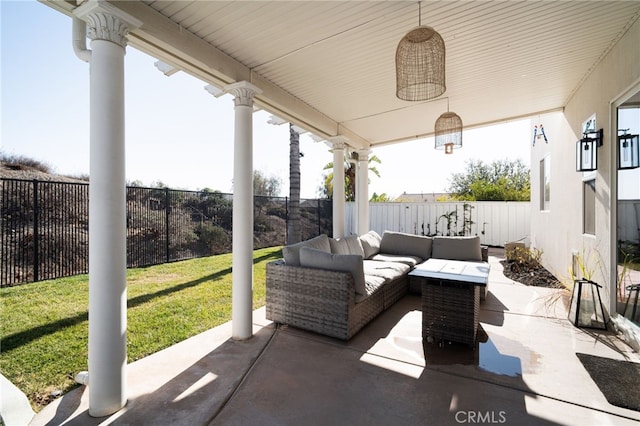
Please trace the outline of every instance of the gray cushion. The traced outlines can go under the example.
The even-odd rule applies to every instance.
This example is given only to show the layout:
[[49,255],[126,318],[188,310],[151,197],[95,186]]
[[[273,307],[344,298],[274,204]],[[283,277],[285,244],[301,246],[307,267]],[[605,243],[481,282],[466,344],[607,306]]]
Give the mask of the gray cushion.
[[365,281],[367,276],[375,276],[384,278],[385,283],[400,277],[409,271],[411,267],[407,264],[396,262],[383,262],[372,260],[364,260],[363,264],[365,276]]
[[430,237],[397,232],[385,231],[382,237],[380,249],[380,253],[391,254],[396,254],[416,256],[426,260],[431,257],[432,243],[432,238]]
[[305,241],[283,247],[282,251],[285,262],[287,265],[296,266],[300,266],[300,249],[303,247],[308,247],[323,251],[327,253],[331,253],[331,250],[328,236],[325,234],[321,234],[321,235]]
[[393,254],[379,253],[371,258],[372,261],[387,262],[394,262],[403,263],[411,267],[413,267],[418,264],[423,262],[423,259],[419,257],[406,255],[397,255]]
[[433,238],[432,258],[469,261],[482,261],[481,245],[479,236],[467,237],[437,237],[439,236]]
[[362,256],[353,254],[334,254],[315,249],[308,247],[302,247],[300,250],[300,264],[304,267],[335,271],[348,272],[352,274],[355,284],[355,292],[359,294],[365,294],[365,281]]
[[373,294],[381,288],[385,284],[385,279],[381,277],[370,275],[365,275],[365,294],[357,294],[356,292],[355,299],[355,303],[360,303],[368,297]]
[[329,241],[331,249],[331,253],[338,254],[357,254],[364,257],[364,252],[363,247],[357,235],[353,235],[344,238],[336,239],[330,238]]
[[364,258],[369,259],[375,255],[379,253],[380,249],[381,238],[379,234],[372,230],[364,234],[359,237],[364,253]]

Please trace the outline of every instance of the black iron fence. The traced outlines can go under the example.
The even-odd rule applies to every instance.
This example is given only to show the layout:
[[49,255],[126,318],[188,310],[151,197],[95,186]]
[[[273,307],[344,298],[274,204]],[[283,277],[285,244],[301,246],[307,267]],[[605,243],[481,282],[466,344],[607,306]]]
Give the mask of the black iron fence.
[[[11,179],[0,179],[0,287],[86,273],[88,269],[88,253],[89,191],[88,184]],[[127,267],[139,267],[192,258],[232,252],[232,213],[233,195],[210,191],[190,191],[159,188],[128,187],[126,196],[127,224]],[[287,198],[256,196],[254,200],[254,249],[285,244],[289,211]],[[324,233],[332,235],[332,200],[304,199],[300,204],[303,240]]]

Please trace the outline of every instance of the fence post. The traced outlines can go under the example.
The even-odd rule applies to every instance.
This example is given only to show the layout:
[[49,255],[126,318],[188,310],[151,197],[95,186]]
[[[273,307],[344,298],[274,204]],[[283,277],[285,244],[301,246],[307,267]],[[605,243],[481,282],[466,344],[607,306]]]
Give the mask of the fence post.
[[33,219],[34,223],[33,228],[34,236],[33,240],[34,248],[34,258],[33,281],[37,282],[39,278],[39,236],[38,238],[39,230],[39,219],[38,186],[38,181],[34,179],[33,182]]
[[166,256],[166,263],[169,263],[170,259],[170,237],[169,233],[170,229],[169,221],[170,209],[170,199],[169,188],[165,188],[165,226],[166,244],[165,248]]

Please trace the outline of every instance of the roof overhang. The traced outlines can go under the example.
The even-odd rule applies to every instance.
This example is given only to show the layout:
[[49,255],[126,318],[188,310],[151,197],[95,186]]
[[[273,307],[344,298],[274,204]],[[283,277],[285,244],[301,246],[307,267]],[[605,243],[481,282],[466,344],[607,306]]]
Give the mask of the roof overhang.
[[[159,1],[111,1],[115,6],[144,23],[127,36],[131,45],[218,88],[239,81],[247,80],[263,91],[255,98],[258,106],[325,139],[344,135],[352,147],[359,149],[431,136],[437,116],[448,110],[455,111],[462,119],[466,128],[481,126],[533,116],[562,109],[594,68],[640,15],[640,1],[599,1],[551,2],[547,1],[475,2],[429,1],[422,9],[422,23],[437,29],[446,43],[446,92],[438,98],[422,102],[401,101],[395,95],[395,50],[400,39],[419,22],[417,2],[304,1],[289,2]],[[69,15],[76,6],[75,2],[43,1]]]

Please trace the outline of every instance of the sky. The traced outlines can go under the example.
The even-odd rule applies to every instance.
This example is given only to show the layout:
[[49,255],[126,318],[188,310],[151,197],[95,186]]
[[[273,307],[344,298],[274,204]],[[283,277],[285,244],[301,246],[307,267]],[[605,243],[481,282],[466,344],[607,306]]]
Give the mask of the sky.
[[[0,0],[1,58],[1,131],[0,150],[6,154],[24,156],[48,163],[59,175],[89,175],[89,65],[76,57],[71,46],[71,18],[33,0],[12,1]],[[206,188],[227,192],[232,192],[234,103],[230,94],[217,99],[204,90],[206,83],[180,71],[168,78],[154,67],[155,59],[128,45],[125,60],[126,179],[130,182],[137,181],[149,186],[159,181],[172,188],[196,190]],[[433,137],[373,149],[372,153],[382,161],[377,167],[381,177],[370,175],[369,196],[376,193],[394,198],[404,193],[422,193],[445,192],[452,173],[462,173],[470,159],[486,161],[521,159],[528,167],[530,163],[531,124],[529,120],[520,120],[494,126],[465,130],[463,134],[463,147],[450,156],[434,148]],[[281,196],[289,195],[289,130],[286,124],[278,126],[267,123],[270,113],[258,110],[254,115],[254,169],[281,181]],[[323,181],[324,167],[334,159],[329,147],[324,142],[314,142],[308,134],[300,136],[301,162],[301,197],[316,198]]]

